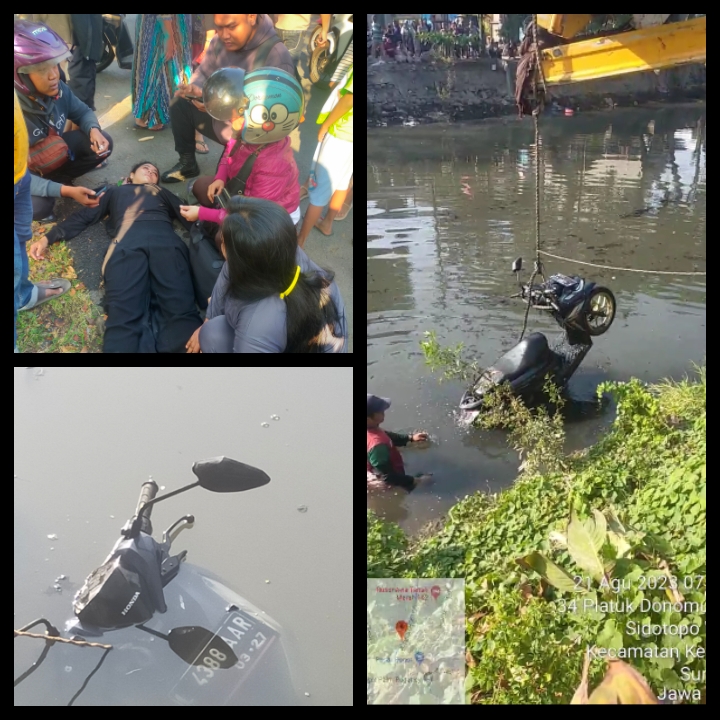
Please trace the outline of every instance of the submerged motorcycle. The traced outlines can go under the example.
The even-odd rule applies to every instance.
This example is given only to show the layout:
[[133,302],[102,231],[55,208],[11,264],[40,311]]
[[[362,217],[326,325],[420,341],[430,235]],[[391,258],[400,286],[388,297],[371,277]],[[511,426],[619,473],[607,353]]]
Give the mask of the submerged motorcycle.
[[592,338],[606,332],[613,322],[616,310],[615,297],[610,290],[577,276],[553,275],[540,284],[524,285],[519,282],[519,273],[522,267],[522,258],[513,261],[512,269],[518,279],[521,291],[511,297],[521,297],[533,308],[549,312],[564,332],[551,349],[545,335],[538,332],[529,335],[477,377],[463,395],[459,406],[462,411],[478,413],[482,411],[485,399],[492,390],[502,383],[509,383],[513,394],[521,397],[529,405],[542,397],[547,377],[560,389],[564,389],[592,346]]
[[315,30],[310,40],[310,45],[313,49],[309,60],[309,73],[310,79],[313,84],[330,87],[339,82],[353,64],[353,51],[352,47],[353,35],[353,14],[333,14],[327,35],[327,42],[322,45],[317,45],[317,39],[319,35],[319,29]]
[[[206,571],[185,563],[186,549],[171,555],[171,544],[182,530],[193,526],[194,516],[185,514],[164,532],[160,543],[153,538],[150,517],[154,504],[199,485],[209,491],[225,493],[249,490],[271,482],[264,471],[228,458],[220,457],[195,463],[192,469],[198,479],[191,484],[157,498],[158,485],[152,480],[143,484],[135,514],[121,529],[121,536],[102,565],[89,575],[73,600],[74,618],[67,623],[64,634],[42,617],[16,630],[16,670],[27,668],[15,680],[15,705],[225,706],[274,705],[301,705],[286,648],[286,639],[278,623]],[[42,651],[21,635],[41,625],[46,632]]]

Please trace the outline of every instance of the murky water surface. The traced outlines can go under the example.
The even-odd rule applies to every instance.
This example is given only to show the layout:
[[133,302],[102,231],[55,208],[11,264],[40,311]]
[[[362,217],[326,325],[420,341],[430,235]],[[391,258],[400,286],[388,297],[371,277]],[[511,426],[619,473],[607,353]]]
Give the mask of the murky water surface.
[[[186,548],[187,562],[208,571],[282,625],[301,684],[300,705],[352,705],[352,510],[349,481],[351,460],[352,369],[311,369],[223,368],[200,370],[169,368],[20,368],[14,370],[14,628],[43,616],[61,628],[72,615],[72,596],[89,572],[102,563],[135,508],[141,485],[150,475],[167,493],[197,480],[190,470],[194,461],[223,454],[262,469],[272,478],[268,485],[241,493],[211,493],[199,487],[158,504],[151,515],[156,537],[183,514],[195,515],[195,528],[183,531],[173,543],[173,554]],[[75,704],[92,704],[89,698],[100,698],[98,704],[168,705],[166,693],[187,669],[165,664],[165,654],[139,649],[128,666],[118,671],[119,653],[114,649]],[[54,646],[38,670],[17,687],[15,704],[66,705],[85,680],[77,665],[56,662],[63,646]],[[43,650],[42,640],[15,639],[15,679],[28,670]],[[121,646],[136,629],[132,628],[99,639]],[[82,648],[83,657],[94,667],[102,650]],[[123,688],[144,688],[145,695],[129,689],[119,702],[108,701]],[[178,601],[192,608],[192,596]]]
[[[368,503],[411,530],[438,516],[458,498],[478,488],[497,490],[510,484],[517,474],[517,456],[508,451],[504,434],[456,428],[451,415],[464,389],[456,382],[439,384],[426,368],[418,344],[426,330],[435,330],[442,344],[462,342],[481,364],[488,365],[517,342],[525,307],[507,297],[517,290],[509,267],[516,256],[524,256],[526,268],[531,268],[535,245],[535,175],[532,121],[511,119],[497,123],[376,129],[368,132],[368,200],[367,221],[368,330],[367,391],[392,398],[385,425],[389,430],[425,429],[436,438],[430,448],[405,451],[408,472],[434,471],[436,483],[409,496],[376,498]],[[631,110],[575,117],[543,117],[541,154],[544,164],[541,204],[541,241],[543,250],[584,262],[657,271],[690,272],[705,271],[706,200],[705,119],[703,106]],[[705,276],[697,275],[641,273],[606,270],[545,257],[546,271],[582,275],[613,289],[619,306],[614,326],[597,341],[570,384],[573,395],[589,398],[600,380],[636,377],[649,381],[681,376],[705,358]],[[587,446],[611,417],[611,413],[571,424],[567,431],[573,447]],[[553,336],[558,331],[551,319],[530,313],[529,328]]]

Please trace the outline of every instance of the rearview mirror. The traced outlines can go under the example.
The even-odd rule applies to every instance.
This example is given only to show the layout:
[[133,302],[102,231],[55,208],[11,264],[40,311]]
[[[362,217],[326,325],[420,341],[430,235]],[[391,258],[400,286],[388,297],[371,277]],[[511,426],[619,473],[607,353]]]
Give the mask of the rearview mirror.
[[270,477],[262,470],[235,460],[221,456],[197,462],[193,466],[192,470],[198,478],[200,486],[214,492],[237,492],[257,488],[270,482]]
[[512,272],[516,273],[520,271],[522,268],[522,259],[523,258],[519,257],[517,259],[513,261],[512,266]]

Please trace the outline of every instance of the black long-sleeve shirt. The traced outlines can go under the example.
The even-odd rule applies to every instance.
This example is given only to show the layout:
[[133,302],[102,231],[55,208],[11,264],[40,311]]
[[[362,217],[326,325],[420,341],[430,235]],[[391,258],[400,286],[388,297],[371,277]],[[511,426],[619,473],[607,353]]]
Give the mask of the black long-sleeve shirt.
[[84,208],[74,213],[51,229],[47,236],[49,245],[61,239],[72,239],[88,227],[105,218],[105,226],[110,236],[115,239],[122,227],[126,230],[137,223],[149,221],[166,221],[172,230],[172,219],[177,218],[188,231],[192,225],[180,215],[181,200],[174,193],[157,185],[149,184],[130,184],[109,187],[100,197],[99,205],[94,208]]

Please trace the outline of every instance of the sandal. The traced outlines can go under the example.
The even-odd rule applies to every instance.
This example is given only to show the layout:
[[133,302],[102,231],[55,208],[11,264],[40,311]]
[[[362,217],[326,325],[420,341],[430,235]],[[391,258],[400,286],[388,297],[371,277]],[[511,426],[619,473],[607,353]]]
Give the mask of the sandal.
[[[201,141],[196,141],[195,144],[195,149],[196,153],[201,154],[208,154],[209,152],[209,148],[205,141]],[[199,146],[203,146],[201,147],[205,149],[199,149]]]
[[307,186],[301,185],[300,188],[299,199],[301,200],[305,198],[309,197],[308,190]]
[[323,222],[326,219],[322,216],[316,223],[314,227],[323,235],[327,237],[330,237],[334,235],[334,233],[332,230],[330,233],[326,233],[319,227],[319,223]]
[[[70,290],[71,284],[69,280],[62,278],[56,278],[52,280],[39,281],[34,283],[37,288],[37,297],[33,305],[30,303],[18,309],[18,311],[30,310],[45,302],[62,296]],[[44,291],[53,289],[62,289],[60,293],[49,295]]]
[[108,163],[107,164],[107,160],[103,160],[103,161],[93,168],[94,169],[101,169],[106,167]]
[[344,203],[339,213],[335,216],[335,221],[340,221],[346,218],[348,213],[353,206],[352,202],[348,205]]
[[136,118],[134,128],[136,129],[145,130],[152,132],[163,131],[167,125],[159,123],[152,127],[148,127],[147,124],[143,125],[139,123]]

